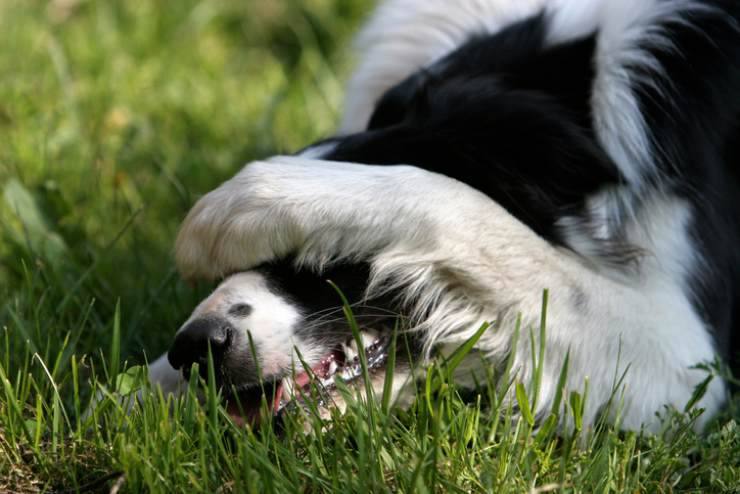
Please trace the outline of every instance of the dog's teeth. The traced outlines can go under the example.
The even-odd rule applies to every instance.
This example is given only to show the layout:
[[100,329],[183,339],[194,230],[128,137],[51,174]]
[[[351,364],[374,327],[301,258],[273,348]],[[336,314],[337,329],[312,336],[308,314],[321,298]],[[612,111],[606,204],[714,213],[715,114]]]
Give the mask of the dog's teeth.
[[354,340],[352,340],[347,344],[343,344],[343,350],[345,354],[345,358],[348,360],[352,360],[354,358],[358,355],[356,344]]
[[[363,348],[367,349],[371,347],[377,340],[378,336],[376,332],[367,330],[360,331],[360,338],[362,342]],[[347,344],[343,345],[346,357],[350,360],[355,358],[359,353],[356,340],[353,337]]]
[[362,342],[364,348],[369,348],[378,338],[378,334],[374,331],[366,330],[361,332],[360,331],[360,335]]
[[330,375],[335,373],[338,367],[338,366],[335,360],[332,360],[329,365],[329,370],[328,374]]

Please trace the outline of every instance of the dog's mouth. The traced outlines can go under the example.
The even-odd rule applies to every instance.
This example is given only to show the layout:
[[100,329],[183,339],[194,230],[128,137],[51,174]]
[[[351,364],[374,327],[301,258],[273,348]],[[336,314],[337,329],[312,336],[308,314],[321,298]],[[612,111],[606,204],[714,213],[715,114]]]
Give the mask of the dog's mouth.
[[[298,407],[308,409],[309,399],[317,407],[330,407],[336,396],[339,384],[351,386],[360,381],[364,373],[361,357],[355,339],[351,339],[346,342],[338,345],[330,350],[321,360],[308,371],[300,371],[291,376],[238,390],[227,397],[227,411],[237,425],[251,424],[255,425],[259,423],[264,402],[272,416],[280,415]],[[389,339],[387,335],[381,335],[363,330],[360,334],[368,374],[374,374],[384,369],[388,359]]]

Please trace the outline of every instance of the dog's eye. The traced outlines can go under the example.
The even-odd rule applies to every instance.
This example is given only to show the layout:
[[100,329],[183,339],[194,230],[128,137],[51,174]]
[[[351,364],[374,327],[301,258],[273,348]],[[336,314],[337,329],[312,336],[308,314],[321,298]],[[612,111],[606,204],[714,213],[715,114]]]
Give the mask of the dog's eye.
[[232,316],[237,317],[243,318],[249,316],[253,310],[251,305],[244,303],[238,303],[240,304],[235,304],[230,307],[227,313]]

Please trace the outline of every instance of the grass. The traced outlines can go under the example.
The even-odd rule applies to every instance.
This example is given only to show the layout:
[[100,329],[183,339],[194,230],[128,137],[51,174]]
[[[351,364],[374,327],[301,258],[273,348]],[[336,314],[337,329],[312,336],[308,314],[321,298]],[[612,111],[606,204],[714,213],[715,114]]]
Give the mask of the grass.
[[[689,427],[694,416],[667,413],[664,432],[653,437],[606,427],[557,436],[548,424],[535,431],[527,412],[536,383],[513,383],[523,420],[514,420],[511,406],[490,383],[474,396],[462,397],[447,376],[456,359],[433,366],[414,406],[406,411],[363,405],[363,396],[323,434],[303,434],[300,416],[288,421],[284,436],[267,426],[255,431],[235,428],[216,404],[216,389],[207,386],[203,404],[190,394],[176,401],[152,392],[130,410],[124,404],[142,384],[140,364],[165,350],[172,335],[208,287],[189,287],[178,281],[170,252],[177,226],[193,201],[251,159],[297,148],[331,132],[337,120],[350,60],[346,46],[369,6],[344,0],[180,0],[176,2],[69,0],[1,0],[0,5],[0,303],[0,491],[133,492],[417,491],[422,492],[737,492],[740,476],[740,445],[737,406],[714,423],[706,435],[696,436]],[[581,396],[569,395],[555,412],[578,415]],[[93,416],[83,415],[96,389],[104,398]],[[321,428],[310,415],[305,420],[315,428]]]

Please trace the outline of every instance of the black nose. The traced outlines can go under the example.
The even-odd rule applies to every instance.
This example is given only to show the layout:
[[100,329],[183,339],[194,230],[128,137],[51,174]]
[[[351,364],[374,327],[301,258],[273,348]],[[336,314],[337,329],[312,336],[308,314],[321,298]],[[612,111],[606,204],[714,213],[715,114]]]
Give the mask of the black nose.
[[225,352],[231,344],[234,328],[226,319],[216,316],[207,316],[192,320],[176,334],[175,339],[168,353],[168,360],[175,369],[181,369],[187,374],[194,363],[198,363],[200,373],[205,376],[207,371],[208,352],[209,346],[214,360],[214,366],[218,368]]

